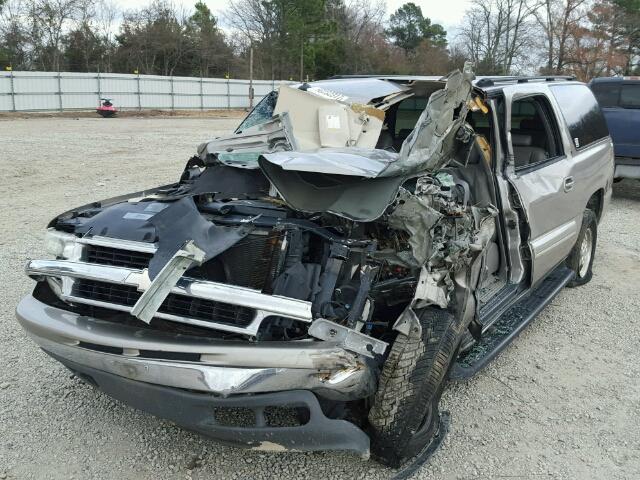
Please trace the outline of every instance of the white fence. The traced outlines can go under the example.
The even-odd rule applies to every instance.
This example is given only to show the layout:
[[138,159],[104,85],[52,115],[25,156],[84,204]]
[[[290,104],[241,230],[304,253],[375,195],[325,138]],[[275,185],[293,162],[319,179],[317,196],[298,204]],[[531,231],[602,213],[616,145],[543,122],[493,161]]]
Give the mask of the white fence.
[[[249,106],[249,80],[155,76],[151,75],[54,72],[39,72],[18,71],[14,72],[0,72],[0,111],[37,111],[93,109],[98,106],[100,98],[111,98],[116,107],[122,109],[218,109],[245,108]],[[293,82],[253,80],[254,105],[265,95],[282,84]]]

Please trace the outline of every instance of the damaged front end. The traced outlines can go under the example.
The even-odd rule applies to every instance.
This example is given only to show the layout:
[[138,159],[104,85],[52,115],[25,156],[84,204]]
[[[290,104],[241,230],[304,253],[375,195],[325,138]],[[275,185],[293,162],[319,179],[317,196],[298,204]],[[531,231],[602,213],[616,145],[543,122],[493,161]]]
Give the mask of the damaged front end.
[[[18,319],[44,350],[116,397],[214,437],[262,449],[348,449],[367,455],[369,441],[361,429],[335,415],[327,402],[340,403],[342,413],[363,410],[376,392],[378,375],[394,336],[406,329],[413,310],[433,305],[456,312],[471,323],[476,310],[474,295],[489,238],[494,234],[494,207],[473,201],[454,167],[465,165],[471,155],[487,156],[465,118],[474,101],[468,65],[465,70],[425,85],[385,85],[384,94],[355,101],[313,86],[283,87],[257,112],[269,118],[244,122],[235,134],[203,144],[187,165],[179,183],[74,209],[54,219],[49,226],[48,246],[55,259],[29,261],[26,272],[38,282],[34,294],[18,306]],[[399,150],[380,145],[389,111],[420,89],[429,98],[425,109]],[[255,423],[248,428],[224,427],[208,416],[207,407],[248,406],[255,414]],[[306,423],[286,431],[269,426],[263,410],[272,406],[304,407],[308,412]],[[191,415],[176,407],[183,402],[193,406]]]

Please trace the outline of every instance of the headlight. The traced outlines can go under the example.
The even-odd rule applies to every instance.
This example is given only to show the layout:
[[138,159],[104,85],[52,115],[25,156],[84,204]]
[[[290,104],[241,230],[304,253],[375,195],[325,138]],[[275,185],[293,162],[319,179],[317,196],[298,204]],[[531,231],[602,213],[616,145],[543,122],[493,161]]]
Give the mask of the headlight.
[[72,251],[75,245],[75,236],[65,232],[60,232],[50,227],[45,235],[45,248],[48,253],[56,257],[68,258]]

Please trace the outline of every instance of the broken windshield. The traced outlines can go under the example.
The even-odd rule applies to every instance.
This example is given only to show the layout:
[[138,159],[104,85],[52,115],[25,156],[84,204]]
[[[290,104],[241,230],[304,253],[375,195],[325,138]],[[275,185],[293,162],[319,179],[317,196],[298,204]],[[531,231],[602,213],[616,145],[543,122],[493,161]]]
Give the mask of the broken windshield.
[[253,126],[261,124],[267,121],[272,117],[278,96],[278,92],[274,90],[265,96],[254,108],[243,121],[236,130],[235,133],[240,133],[244,130]]

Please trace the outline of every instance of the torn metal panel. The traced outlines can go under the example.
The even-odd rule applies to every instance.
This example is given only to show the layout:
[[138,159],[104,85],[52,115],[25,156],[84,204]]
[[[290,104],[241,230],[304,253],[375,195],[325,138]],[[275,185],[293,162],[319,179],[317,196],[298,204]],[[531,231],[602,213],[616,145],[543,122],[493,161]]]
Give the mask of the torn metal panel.
[[392,328],[396,331],[403,334],[408,337],[419,338],[422,336],[422,326],[417,316],[411,306],[407,306],[403,311],[395,322]]
[[[348,82],[332,79],[316,81],[309,85],[308,91],[315,95],[330,99],[341,101],[348,103],[358,103],[367,104],[379,98],[384,98],[410,92],[408,87],[398,82],[375,78],[367,77],[361,78],[353,78]],[[298,89],[301,85],[294,85]]]
[[274,165],[280,166],[283,170],[341,175],[350,175],[368,178],[377,177],[394,162],[398,159],[397,153],[377,149],[376,150],[355,148],[325,148],[302,152],[295,151],[264,154],[264,158]]
[[178,281],[187,270],[193,266],[201,265],[205,257],[205,252],[198,247],[193,241],[187,241],[182,248],[180,248],[162,269],[151,283],[148,288],[140,297],[131,310],[131,314],[137,317],[148,324]]
[[288,171],[275,164],[268,161],[261,157],[259,161],[261,169],[290,207],[299,211],[308,212],[329,212],[356,221],[372,221],[380,217],[396,196],[398,188],[403,183],[403,178],[399,177],[364,179],[360,176],[346,175],[327,175],[294,171]]
[[421,308],[430,305],[436,305],[441,308],[447,308],[449,301],[449,292],[453,283],[449,279],[446,271],[437,271],[430,274],[426,267],[422,267],[414,298],[414,307]]
[[[290,115],[295,124],[297,138],[308,134],[307,140],[300,141],[300,145],[308,145],[307,151],[278,152],[264,154],[259,161],[262,169],[284,199],[294,208],[310,212],[325,211],[356,220],[373,220],[380,216],[386,207],[380,204],[371,196],[361,192],[337,206],[336,183],[342,184],[346,182],[335,181],[327,182],[328,178],[319,174],[360,176],[373,179],[387,177],[408,177],[422,172],[437,171],[453,160],[458,146],[467,137],[459,138],[458,131],[468,132],[464,128],[468,102],[471,97],[473,73],[470,64],[466,64],[463,72],[456,71],[449,76],[444,89],[436,90],[430,97],[426,108],[421,115],[416,127],[404,143],[399,154],[377,149],[355,148],[333,149],[316,147],[323,144],[314,116],[316,112],[334,109],[335,113],[326,113],[323,120],[337,125],[347,115],[339,112],[341,106],[324,99],[313,99],[327,104],[315,108],[305,92],[289,87],[283,87],[277,108],[289,105],[301,112]],[[312,195],[302,195],[298,188],[305,183],[315,186],[324,185],[323,190],[318,189],[318,194],[326,195],[330,190],[334,197],[328,201],[319,201]],[[346,127],[342,133],[327,137],[328,144],[343,143],[346,137]],[[373,214],[362,214],[362,202],[371,202]],[[391,201],[395,196],[390,192],[385,192],[385,200]],[[295,175],[287,171],[309,172],[305,175]],[[300,104],[294,106],[293,98],[300,100]],[[340,192],[339,196],[344,197],[346,192]],[[355,186],[358,182],[349,182]],[[397,182],[398,188],[403,182]]]
[[158,238],[158,248],[149,264],[149,277],[153,280],[167,263],[182,247],[188,241],[192,241],[204,251],[203,261],[213,258],[234,245],[253,230],[253,225],[247,224],[235,227],[225,227],[216,225],[204,218],[200,213],[191,197],[186,197],[172,203],[169,207],[152,217],[149,221],[155,227]]
[[222,163],[238,168],[257,168],[257,159],[259,154],[270,151],[295,150],[300,148],[292,134],[293,129],[287,112],[281,112],[280,114],[276,114],[268,121],[247,128],[241,132],[230,135],[218,137],[208,142],[199,145],[197,151],[202,161],[206,162],[213,157]]
[[294,131],[294,135],[297,146],[294,150],[306,151],[324,147],[348,147],[355,146],[363,148],[374,148],[381,131],[384,117],[384,112],[373,107],[346,104],[336,100],[318,96],[306,91],[288,86],[281,86],[274,114],[288,113]]
[[371,358],[375,358],[375,356],[384,354],[388,345],[387,343],[356,331],[352,329],[325,319],[317,319],[310,325],[308,334],[322,340],[334,342],[339,346],[345,349]]
[[389,218],[389,225],[393,228],[406,231],[410,234],[408,241],[411,248],[411,252],[398,252],[398,257],[408,265],[415,266],[424,265],[432,255],[432,237],[431,230],[442,217],[440,213],[432,207],[433,203],[431,196],[421,196],[413,195],[402,187],[398,193],[397,205]]
[[458,129],[463,125],[467,110],[467,102],[471,98],[472,86],[471,82],[474,77],[471,64],[467,62],[464,67],[463,72],[455,71],[448,77],[445,88],[437,91],[430,96],[427,106],[419,118],[415,128],[402,145],[399,160],[383,173],[387,175],[404,174],[411,172],[426,171],[434,171],[443,167],[450,161]]

